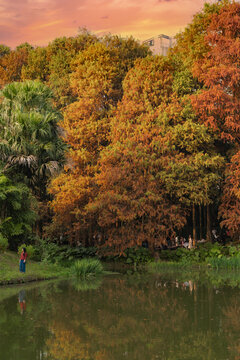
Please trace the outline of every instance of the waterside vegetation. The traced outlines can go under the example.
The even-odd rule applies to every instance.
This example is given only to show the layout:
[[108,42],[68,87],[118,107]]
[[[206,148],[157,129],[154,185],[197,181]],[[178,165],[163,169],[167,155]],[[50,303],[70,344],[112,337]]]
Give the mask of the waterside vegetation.
[[[186,266],[182,264],[174,263],[173,262],[165,263],[156,262],[148,265],[147,268],[147,272],[160,278],[166,281],[170,281],[174,280],[178,281],[182,283],[187,282],[196,282],[203,285],[213,287],[229,286],[233,288],[238,287],[240,288],[240,271],[236,268],[214,268],[205,264],[197,265],[191,265],[189,264]],[[189,286],[188,284],[185,285]]]
[[86,258],[79,260],[75,260],[72,264],[68,263],[66,267],[66,262],[62,262],[61,265],[48,262],[46,260],[42,262],[27,261],[27,270],[24,274],[19,272],[18,265],[18,258],[15,253],[7,251],[3,254],[0,253],[0,261],[1,265],[0,272],[0,285],[14,284],[59,278],[65,278],[67,277],[76,278],[76,283],[80,280],[86,281],[90,278],[94,276],[98,276],[103,274],[107,274],[110,272],[105,271],[103,266],[99,259],[93,258]]
[[101,275],[103,274],[104,270],[102,263],[97,259],[84,259],[74,262],[72,269],[73,275],[77,277],[78,279],[80,278],[85,279],[92,276]]
[[27,265],[27,270],[24,274],[19,272],[19,256],[12,252],[9,251],[3,254],[0,253],[0,261],[1,265],[0,270],[0,285],[14,284],[30,282],[51,279],[56,278],[65,277],[69,275],[69,269],[59,266],[52,264],[43,263],[39,263],[32,261],[28,261],[26,267]]

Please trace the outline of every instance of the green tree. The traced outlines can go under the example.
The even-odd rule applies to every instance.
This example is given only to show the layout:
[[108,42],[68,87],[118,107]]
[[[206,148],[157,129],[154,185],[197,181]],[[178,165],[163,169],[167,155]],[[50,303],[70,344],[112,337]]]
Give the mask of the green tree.
[[52,90],[54,94],[54,98],[57,106],[60,108],[64,107],[75,100],[70,84],[70,75],[72,72],[71,64],[79,53],[85,49],[90,45],[98,41],[97,37],[84,30],[82,30],[76,37],[68,37],[57,38],[45,47],[38,47],[29,52],[28,62],[23,67],[21,76],[22,80],[40,80],[45,82]]
[[0,174],[0,209],[1,207],[0,216],[0,232],[8,238],[10,242],[10,246],[13,248],[18,246],[16,245],[21,242],[23,238],[26,240],[26,238],[32,231],[32,226],[35,222],[37,215],[37,204],[29,189],[25,184],[21,183],[13,182],[3,174],[1,169]]
[[11,51],[10,47],[7,46],[3,44],[0,44],[0,58],[5,55],[9,54]]
[[46,189],[46,185],[49,177],[59,170],[63,162],[64,157],[63,144],[59,137],[58,122],[61,116],[52,105],[52,94],[49,88],[37,81],[29,81],[21,83],[13,83],[6,86],[2,91],[2,101],[0,111],[1,156],[1,161],[5,164],[5,169],[11,177],[17,174],[24,179],[33,190],[39,200],[43,200],[47,198]]
[[52,105],[52,92],[47,86],[37,81],[29,81],[21,83],[13,83],[6,86],[2,91],[2,100],[0,108],[0,129],[1,143],[0,141],[1,152],[0,159],[4,166],[4,172],[12,179],[21,183],[23,182],[27,184],[39,202],[38,210],[39,216],[37,227],[39,233],[42,233],[42,225],[49,220],[49,214],[47,205],[49,200],[49,196],[46,189],[50,177],[57,174],[61,168],[64,162],[64,146],[59,133],[58,121],[61,116]]
[[49,63],[47,55],[47,51],[46,47],[38,47],[36,48],[31,50],[29,53],[27,64],[24,65],[21,72],[21,79],[24,80],[38,80],[44,82],[48,80],[49,76]]

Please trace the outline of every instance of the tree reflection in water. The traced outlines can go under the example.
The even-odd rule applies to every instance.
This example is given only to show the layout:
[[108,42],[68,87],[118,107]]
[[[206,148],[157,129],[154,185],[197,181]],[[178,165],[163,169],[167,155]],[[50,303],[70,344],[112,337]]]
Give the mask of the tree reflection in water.
[[88,282],[66,282],[54,283],[43,287],[38,286],[26,292],[27,304],[27,310],[22,317],[19,310],[19,291],[13,296],[0,302],[0,360],[41,360],[150,360],[160,359],[164,360],[187,359],[191,360],[222,359],[240,359],[239,347],[240,317],[239,289],[223,288],[201,285],[200,281],[195,281],[190,278],[184,281],[180,281],[173,277],[166,280],[166,277],[136,274],[130,276],[124,275],[97,279],[92,284]]
[[[77,302],[75,297],[69,294],[70,289],[63,295],[67,298],[60,300],[65,302],[64,313],[61,302],[56,304],[54,316],[55,320],[52,327],[53,337],[48,343],[48,350],[55,360],[95,359],[103,360],[132,359],[144,360],[149,359],[206,359],[206,354],[214,360],[223,347],[222,339],[218,339],[217,331],[212,331],[212,325],[209,316],[214,316],[214,309],[208,305],[208,297],[211,302],[213,294],[211,289],[197,288],[196,283],[190,280],[185,282],[171,281],[163,281],[160,277],[150,278],[141,276],[116,279],[109,279],[104,282],[102,287],[93,293],[89,291],[81,294],[81,301]],[[219,348],[214,350],[212,346],[213,341]],[[57,348],[62,350],[56,352]],[[71,349],[68,353],[66,349]]]
[[229,300],[223,310],[224,317],[223,322],[224,336],[226,337],[228,344],[228,348],[231,355],[231,359],[238,360],[240,359],[240,304],[239,293],[236,297],[236,295],[231,299]]

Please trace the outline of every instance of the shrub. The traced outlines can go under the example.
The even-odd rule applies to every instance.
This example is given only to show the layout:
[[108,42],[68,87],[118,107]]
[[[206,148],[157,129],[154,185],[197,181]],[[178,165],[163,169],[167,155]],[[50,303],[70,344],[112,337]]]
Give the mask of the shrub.
[[174,262],[183,262],[187,263],[197,261],[199,258],[199,254],[197,251],[195,254],[195,249],[189,250],[185,248],[179,248],[175,250],[164,250],[160,252],[159,257],[162,261],[163,260]]
[[125,250],[125,256],[126,254],[125,261],[128,264],[132,264],[147,263],[151,261],[152,259],[151,253],[150,253],[149,249],[141,247],[137,248],[138,247],[133,247]]
[[197,245],[197,247],[190,250],[183,248],[179,248],[175,250],[162,250],[159,254],[159,258],[162,260],[178,262],[185,263],[185,264],[190,263],[200,263],[208,261],[209,258],[220,258],[223,256],[235,256],[239,254],[238,248],[229,246],[223,246],[216,243],[214,244],[210,243],[201,244]]
[[182,249],[172,250],[168,250],[168,249],[166,250],[161,250],[159,254],[159,258],[162,260],[171,261],[179,261],[179,259],[177,255],[177,251]]
[[233,256],[239,256],[240,254],[240,253],[239,249],[235,246],[228,246],[228,255],[232,257]]
[[214,258],[210,258],[209,257],[208,262],[211,266],[212,267],[218,269],[218,268],[233,269],[239,269],[240,267],[240,256],[230,257],[223,256],[221,257]]
[[24,248],[26,248],[27,256],[28,258],[32,258],[34,254],[35,250],[33,246],[31,245],[30,245],[23,244],[19,246],[18,249],[18,254],[20,255],[22,251],[22,248],[26,247]]
[[4,253],[7,249],[9,244],[8,243],[7,237],[6,239],[0,232],[0,253]]
[[32,258],[34,254],[34,252],[35,250],[33,245],[27,245],[26,249],[28,256],[28,258]]
[[95,247],[87,247],[89,248],[81,247],[72,247],[68,245],[62,245],[60,246],[50,241],[44,240],[39,240],[37,244],[35,245],[34,260],[39,261],[43,261],[49,263],[64,265],[68,265],[74,261],[72,260],[80,259],[88,257],[95,257],[97,250]]
[[80,260],[77,260],[74,264],[72,268],[73,272],[74,275],[79,278],[85,278],[92,275],[98,275],[103,273],[103,266],[99,260],[97,259],[84,259]]

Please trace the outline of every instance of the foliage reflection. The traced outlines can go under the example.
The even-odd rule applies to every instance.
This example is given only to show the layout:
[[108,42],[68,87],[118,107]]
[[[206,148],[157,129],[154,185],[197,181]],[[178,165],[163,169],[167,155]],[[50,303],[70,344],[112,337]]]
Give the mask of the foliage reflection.
[[[168,277],[161,275],[145,275],[136,273],[131,275],[95,279],[93,283],[89,282],[68,282],[52,283],[45,286],[31,288],[24,294],[19,288],[16,294],[0,302],[0,359],[19,360],[23,357],[27,360],[39,359],[50,360],[114,360],[127,359],[131,360],[162,359],[170,360],[177,359],[201,360],[210,359],[238,359],[240,355],[239,340],[240,323],[239,310],[239,289],[207,285],[203,285],[200,280],[194,280],[190,277],[183,280],[176,280],[176,276]],[[19,298],[23,295],[27,305],[22,314],[19,308]]]

